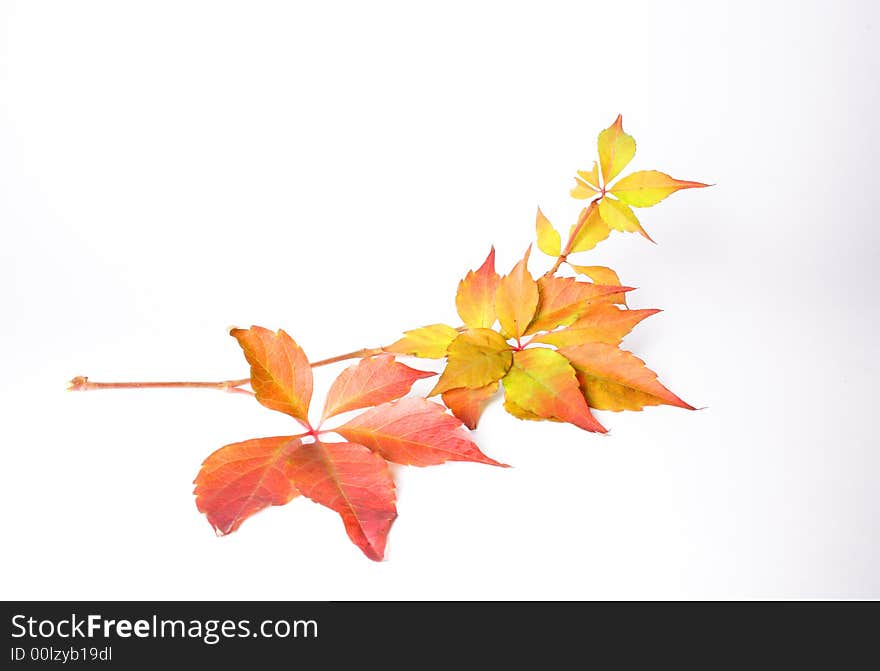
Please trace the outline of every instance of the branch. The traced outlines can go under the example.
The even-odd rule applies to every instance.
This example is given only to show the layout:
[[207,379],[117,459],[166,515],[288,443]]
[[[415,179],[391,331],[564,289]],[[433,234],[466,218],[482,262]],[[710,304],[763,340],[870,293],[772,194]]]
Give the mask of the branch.
[[[234,379],[216,382],[194,381],[131,382],[90,382],[87,376],[76,376],[68,384],[68,391],[84,391],[104,389],[120,389],[195,388],[212,389],[241,394],[254,395],[251,391],[240,388],[250,383],[250,378]],[[369,357],[385,352],[384,348],[365,348],[310,363],[312,368],[319,367],[351,359]]]

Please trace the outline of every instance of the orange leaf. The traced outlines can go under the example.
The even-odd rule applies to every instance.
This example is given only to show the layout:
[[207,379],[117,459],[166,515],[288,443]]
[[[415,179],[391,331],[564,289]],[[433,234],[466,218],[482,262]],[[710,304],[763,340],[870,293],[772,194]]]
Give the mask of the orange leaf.
[[359,363],[344,370],[333,383],[327,395],[323,416],[325,419],[347,411],[368,407],[399,398],[407,394],[417,380],[437,375],[433,372],[417,370],[396,361],[392,355],[383,354],[378,356],[362,359]]
[[636,144],[634,138],[623,131],[622,122],[622,116],[618,115],[614,123],[608,128],[602,131],[598,137],[598,149],[603,180],[606,185],[614,179],[633,158],[636,150]]
[[544,348],[535,348],[515,352],[513,366],[503,380],[505,391],[505,406],[511,414],[518,416],[516,410],[522,410],[529,416],[534,415],[547,419],[556,419],[569,422],[585,430],[605,433],[606,429],[593,417],[579,388],[574,369],[564,357],[556,351]]
[[494,268],[495,251],[493,246],[488,256],[480,268],[476,271],[469,271],[465,278],[460,281],[456,296],[456,306],[463,323],[470,328],[491,328],[496,320],[495,307],[495,295],[500,279]]
[[631,287],[608,286],[578,281],[574,278],[550,277],[542,277],[538,280],[539,302],[535,317],[526,330],[527,334],[553,329],[559,326],[571,324],[586,311],[592,301],[624,291],[631,291]]
[[495,307],[502,333],[507,337],[515,338],[524,334],[535,313],[538,302],[538,288],[527,267],[531,246],[527,250],[523,259],[516,264],[510,274],[501,279],[495,295]]
[[[599,266],[587,266],[577,265],[569,263],[569,266],[576,272],[584,275],[588,277],[597,284],[612,286],[621,286],[618,274],[613,270],[607,267]],[[596,302],[606,302],[626,305],[626,297],[625,292],[597,299]]]
[[430,396],[460,387],[476,389],[498,380],[506,373],[512,363],[512,353],[509,345],[499,333],[490,329],[471,329],[459,335],[448,348],[448,358],[446,367],[436,385],[428,395]]
[[288,414],[304,422],[308,422],[308,410],[313,388],[312,370],[304,352],[288,334],[281,330],[276,333],[262,327],[253,326],[249,329],[231,329],[230,334],[237,339],[251,368],[251,385],[259,402],[268,408]]
[[617,346],[625,336],[639,323],[646,318],[659,312],[657,309],[631,310],[622,310],[613,305],[599,302],[589,305],[584,314],[569,327],[534,337],[530,342],[547,344],[559,347],[564,347],[591,342],[601,342]]
[[366,447],[355,443],[316,443],[303,445],[290,456],[287,471],[289,477],[304,496],[339,513],[349,537],[371,560],[378,561],[383,560],[388,532],[397,515],[395,500],[395,486],[386,461]]
[[673,178],[667,174],[653,170],[634,172],[624,177],[614,185],[610,192],[624,202],[634,207],[651,207],[678,190],[692,188],[703,188],[710,185],[698,182],[678,180]]
[[485,408],[498,389],[498,382],[496,381],[474,390],[464,387],[449,390],[442,393],[442,400],[452,413],[470,429],[475,429]]
[[224,446],[213,453],[205,460],[195,480],[196,505],[199,511],[205,514],[219,536],[233,532],[250,516],[271,505],[284,505],[297,496],[298,492],[285,473],[287,458],[302,444],[298,436],[281,436],[249,440]]
[[692,410],[695,409],[669,390],[658,381],[655,373],[647,368],[642,360],[631,353],[605,343],[588,343],[559,349],[560,353],[569,360],[577,373],[579,383],[590,407],[602,410],[620,411],[625,410],[640,410],[646,406],[665,404]]
[[470,438],[461,421],[445,413],[443,406],[421,398],[407,398],[378,406],[365,412],[334,430],[348,440],[355,441],[377,452],[390,461],[406,465],[425,466],[443,463],[447,461],[468,461],[494,465],[504,465],[484,455]]

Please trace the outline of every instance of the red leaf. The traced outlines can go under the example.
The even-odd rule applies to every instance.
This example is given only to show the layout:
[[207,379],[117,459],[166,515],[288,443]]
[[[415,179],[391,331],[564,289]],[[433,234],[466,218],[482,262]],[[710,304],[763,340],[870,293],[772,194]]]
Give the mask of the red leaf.
[[438,464],[448,461],[469,461],[499,466],[503,465],[483,454],[469,437],[460,420],[445,413],[443,406],[421,398],[406,398],[398,401],[387,403],[367,411],[334,430],[348,440],[362,444],[377,452],[390,461],[407,465],[424,466]]
[[304,496],[339,513],[349,537],[371,560],[379,561],[383,560],[389,530],[397,515],[395,503],[395,486],[387,465],[381,457],[362,445],[351,443],[317,443],[303,445],[290,456],[287,472],[289,477]]
[[205,460],[195,482],[196,505],[199,511],[205,514],[219,536],[234,532],[246,518],[271,505],[284,505],[299,494],[285,472],[285,465],[289,455],[299,447],[301,443],[298,436],[282,436],[249,440],[224,446],[213,453]]
[[385,354],[364,359],[357,364],[346,369],[335,379],[327,395],[323,417],[327,418],[348,411],[376,405],[405,396],[417,380],[437,375],[433,372],[417,370],[396,361],[392,355]]
[[447,391],[442,394],[443,401],[452,412],[454,416],[461,420],[469,429],[475,429],[485,408],[498,389],[499,384],[497,381],[485,386],[475,389],[463,387]]
[[238,340],[251,367],[251,383],[258,401],[266,407],[288,414],[304,422],[308,422],[308,411],[313,385],[312,371],[307,358],[303,351],[287,333],[281,330],[276,333],[259,326],[253,326],[249,329],[231,329],[230,334]]

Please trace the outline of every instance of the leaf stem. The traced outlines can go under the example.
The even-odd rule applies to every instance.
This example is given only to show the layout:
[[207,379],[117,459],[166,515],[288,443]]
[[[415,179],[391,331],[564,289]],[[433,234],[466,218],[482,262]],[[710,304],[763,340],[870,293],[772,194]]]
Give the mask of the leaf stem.
[[568,255],[572,252],[572,248],[577,237],[584,226],[587,220],[597,205],[597,201],[594,200],[583,210],[571,232],[567,241],[566,245],[552,267],[544,275],[544,277],[551,277],[556,273],[562,264],[567,261]]

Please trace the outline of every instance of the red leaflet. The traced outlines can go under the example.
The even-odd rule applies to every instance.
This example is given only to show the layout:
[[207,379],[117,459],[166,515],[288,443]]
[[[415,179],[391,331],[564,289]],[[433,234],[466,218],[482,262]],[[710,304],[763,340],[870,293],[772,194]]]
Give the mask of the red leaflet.
[[409,392],[413,384],[418,380],[437,375],[433,372],[417,370],[396,361],[392,355],[383,354],[378,356],[364,359],[359,363],[346,369],[337,377],[328,393],[323,414],[325,419],[343,412],[373,406],[399,398]]
[[302,446],[290,456],[287,472],[290,479],[304,496],[339,513],[349,537],[371,560],[379,561],[383,560],[388,532],[397,515],[395,503],[395,486],[386,463],[382,458],[362,445],[351,443],[335,443],[317,442]]
[[461,421],[445,413],[443,406],[421,398],[407,398],[399,401],[387,403],[367,411],[334,430],[348,440],[362,444],[379,453],[388,460],[396,463],[423,466],[438,464],[448,461],[469,461],[493,465],[503,465],[483,454],[470,438]]
[[229,333],[238,340],[251,367],[251,383],[258,401],[266,407],[288,414],[304,422],[308,422],[308,411],[313,385],[312,371],[306,355],[291,337],[281,329],[276,333],[262,327],[254,326],[249,329],[233,329]]
[[234,532],[246,518],[271,505],[284,505],[299,494],[285,473],[287,459],[301,444],[298,436],[281,436],[249,440],[224,446],[213,453],[204,461],[201,469],[195,480],[195,490],[197,509],[204,513],[219,536]]

